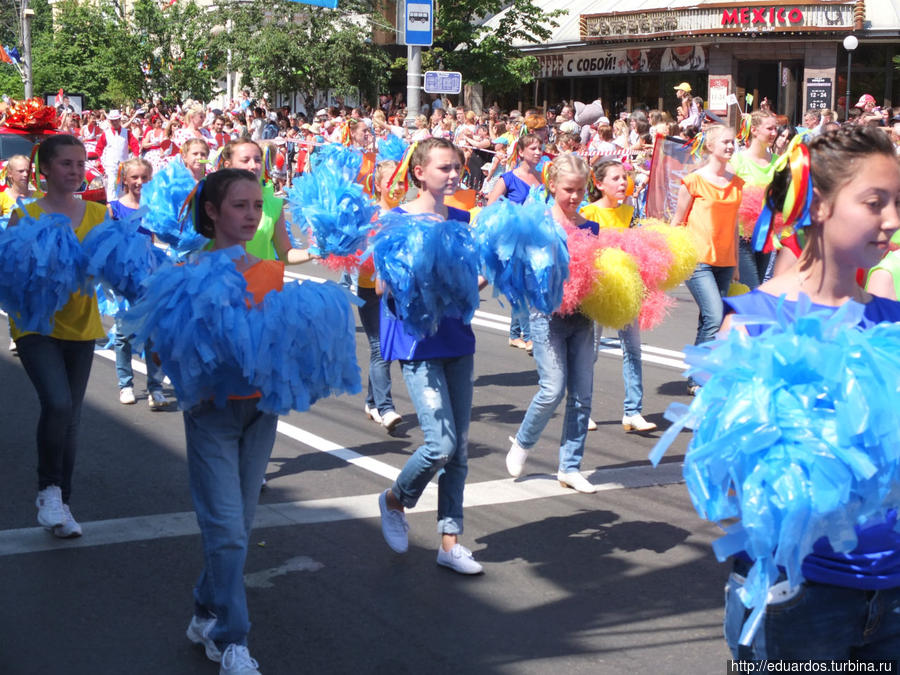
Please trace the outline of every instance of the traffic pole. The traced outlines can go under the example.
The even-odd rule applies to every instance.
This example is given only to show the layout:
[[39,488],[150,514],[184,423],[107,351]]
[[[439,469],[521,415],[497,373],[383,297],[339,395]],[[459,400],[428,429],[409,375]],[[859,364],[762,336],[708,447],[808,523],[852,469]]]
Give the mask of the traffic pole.
[[410,129],[414,128],[415,124],[415,119],[419,112],[421,105],[421,100],[420,93],[422,89],[422,82],[421,47],[417,46],[408,46],[407,92],[407,115],[405,119],[405,125]]
[[24,66],[24,90],[25,98],[29,99],[33,97],[33,82],[32,61],[31,38],[31,23],[34,11],[28,8],[28,0],[22,0],[22,31]]

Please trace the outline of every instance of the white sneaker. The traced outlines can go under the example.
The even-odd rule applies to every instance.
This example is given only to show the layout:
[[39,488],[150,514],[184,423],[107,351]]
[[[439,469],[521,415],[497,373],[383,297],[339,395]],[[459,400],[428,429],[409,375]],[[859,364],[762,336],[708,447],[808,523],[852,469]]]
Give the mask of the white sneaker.
[[364,408],[365,413],[369,419],[377,423],[378,424],[382,424],[383,422],[382,418],[377,409],[378,408],[370,408],[366,405]]
[[437,564],[449,568],[458,573],[470,575],[479,574],[483,572],[483,566],[475,561],[471,552],[457,542],[449,552],[440,547],[437,556]]
[[402,420],[401,416],[393,410],[390,410],[382,416],[382,420],[381,423],[388,432],[392,432]]
[[228,645],[222,654],[220,666],[220,675],[261,675],[257,661],[252,658],[247,647],[233,643]]
[[64,504],[62,507],[65,514],[65,521],[60,525],[53,527],[52,534],[59,538],[74,538],[82,536],[82,529],[72,515],[68,505]]
[[408,531],[409,527],[404,513],[388,507],[386,501],[387,490],[379,495],[379,506],[381,514],[381,521],[382,531],[385,541],[392,550],[398,553],[405,553],[408,549]]
[[207,658],[214,662],[221,662],[222,658],[221,652],[209,635],[216,622],[216,617],[202,618],[194,615],[186,631],[187,638],[194,644],[199,644],[204,646]]
[[119,402],[124,405],[128,405],[135,404],[136,400],[133,389],[132,387],[125,387],[120,389]]
[[49,529],[63,525],[66,521],[66,515],[61,496],[61,490],[59,486],[53,485],[39,491],[36,500],[36,505],[38,509],[37,519],[40,525]]
[[518,477],[522,474],[526,460],[528,455],[528,451],[519,445],[514,437],[509,437],[511,445],[506,457],[506,465],[508,473],[513,477]]
[[597,430],[598,426],[596,422],[591,418],[589,418],[587,428],[588,431],[593,431]]
[[581,493],[591,494],[597,492],[597,487],[589,482],[579,471],[565,472],[560,471],[557,475],[558,480],[561,486],[571,488]]
[[153,391],[149,393],[148,400],[148,405],[151,410],[159,410],[165,408],[171,404],[170,400],[164,395],[162,391]]
[[622,424],[625,431],[630,431],[647,432],[657,429],[657,425],[644,419],[640,413],[636,413],[635,415],[623,415]]

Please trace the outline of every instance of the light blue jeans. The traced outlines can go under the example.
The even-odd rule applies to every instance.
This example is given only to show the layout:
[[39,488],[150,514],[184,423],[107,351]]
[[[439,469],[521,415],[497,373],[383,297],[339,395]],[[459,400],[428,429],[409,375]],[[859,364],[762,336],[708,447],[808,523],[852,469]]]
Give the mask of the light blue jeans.
[[511,322],[509,336],[509,340],[521,339],[527,342],[532,340],[531,335],[529,319],[528,315],[524,312],[519,314],[512,310],[511,315]]
[[685,283],[699,308],[698,329],[694,344],[698,345],[713,340],[721,325],[724,317],[724,305],[722,299],[727,293],[734,271],[734,266],[724,267],[713,266],[700,262],[690,278]]
[[[124,335],[121,328],[121,320],[117,318],[114,322],[116,326],[114,348],[116,360],[116,369],[119,389],[127,387],[133,387],[132,350],[130,338]],[[163,387],[163,372],[161,366],[153,361],[150,355],[152,345],[148,342],[145,351],[148,356],[145,361],[147,373],[147,392],[162,391]]]
[[593,380],[593,365],[595,357],[593,322],[582,314],[563,315],[548,315],[533,311],[530,318],[535,361],[539,377],[539,390],[533,398],[516,435],[517,442],[523,449],[532,449],[564,396],[568,392],[559,451],[559,470],[563,472],[579,471],[582,459],[591,407]]
[[366,407],[377,409],[382,416],[394,409],[391,393],[391,383],[390,362],[383,361],[380,343],[380,304],[381,300],[374,288],[359,287],[356,295],[366,303],[358,308],[359,317],[369,343],[370,357],[368,376],[368,389],[366,401]]
[[228,400],[223,409],[216,408],[211,402],[204,402],[184,412],[190,489],[203,542],[204,568],[194,588],[195,614],[203,619],[213,615],[218,619],[210,635],[221,650],[229,643],[245,644],[250,627],[243,576],[249,537],[265,471],[274,443],[278,416],[258,411],[256,399]]
[[401,369],[424,436],[424,442],[407,461],[391,489],[395,497],[407,508],[414,507],[431,479],[438,473],[438,534],[461,534],[463,530],[463,495],[467,469],[467,443],[473,393],[473,355],[455,357],[401,362]]
[[[640,331],[637,320],[617,332],[623,354],[622,368],[624,387],[624,415],[629,416],[642,413],[643,386],[642,381],[641,340]],[[599,349],[602,332],[602,327],[598,325],[594,328],[596,332],[596,348]]]

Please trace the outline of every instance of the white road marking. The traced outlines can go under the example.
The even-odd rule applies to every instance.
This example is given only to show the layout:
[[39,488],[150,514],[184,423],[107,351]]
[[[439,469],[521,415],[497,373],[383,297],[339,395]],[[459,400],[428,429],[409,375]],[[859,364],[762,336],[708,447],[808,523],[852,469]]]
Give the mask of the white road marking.
[[[84,535],[78,539],[61,540],[39,527],[0,531],[0,557],[63,549],[90,547],[195,535],[199,534],[194,512],[180,512],[95,521],[82,523]],[[261,505],[257,509],[254,527],[257,535],[261,536],[260,529],[374,518],[379,517],[378,493],[353,496]],[[515,503],[550,497],[575,496],[574,491],[560,487],[554,475],[530,475],[518,480],[506,478],[467,485],[465,491],[466,508],[472,508]],[[682,482],[682,468],[680,463],[666,463],[654,468],[647,465],[597,470],[587,477],[602,491],[669,485]],[[437,490],[430,489],[425,492],[416,508],[408,511],[413,514],[429,513],[437,510]],[[578,495],[588,509],[594,504],[592,495]]]

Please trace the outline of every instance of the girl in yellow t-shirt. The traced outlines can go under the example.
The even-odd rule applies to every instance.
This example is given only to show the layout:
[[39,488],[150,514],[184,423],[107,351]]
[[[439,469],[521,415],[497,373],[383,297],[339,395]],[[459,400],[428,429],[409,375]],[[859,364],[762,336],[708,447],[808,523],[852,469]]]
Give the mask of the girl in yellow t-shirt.
[[[598,200],[584,207],[581,212],[584,217],[598,223],[601,228],[614,228],[625,229],[631,226],[634,208],[630,205],[621,202],[626,198],[628,179],[623,165],[619,159],[606,159],[599,162],[593,169],[594,180],[602,195]],[[623,378],[625,391],[624,408],[622,423],[624,430],[646,432],[656,429],[657,425],[644,419],[642,415],[642,401],[643,397],[640,330],[636,319],[633,323],[618,331],[618,335],[623,353]],[[598,324],[595,328],[595,343],[599,346],[602,327]],[[592,418],[589,422],[589,430],[594,430],[598,427]]]
[[[90,374],[95,340],[106,335],[100,321],[96,296],[76,292],[71,295],[66,305],[55,314],[53,328],[49,334],[23,333],[11,322],[12,331],[22,364],[37,393],[41,407],[37,431],[38,473],[37,520],[56,536],[64,538],[81,536],[81,528],[72,515],[69,505],[81,407]],[[47,186],[46,196],[24,207],[29,215],[36,218],[42,214],[62,214],[68,217],[79,241],[105,219],[106,211],[102,205],[76,199],[74,195],[84,179],[86,152],[83,143],[73,135],[58,135],[45,140],[38,148],[38,162]],[[11,216],[9,227],[15,227],[24,214],[18,210]]]

